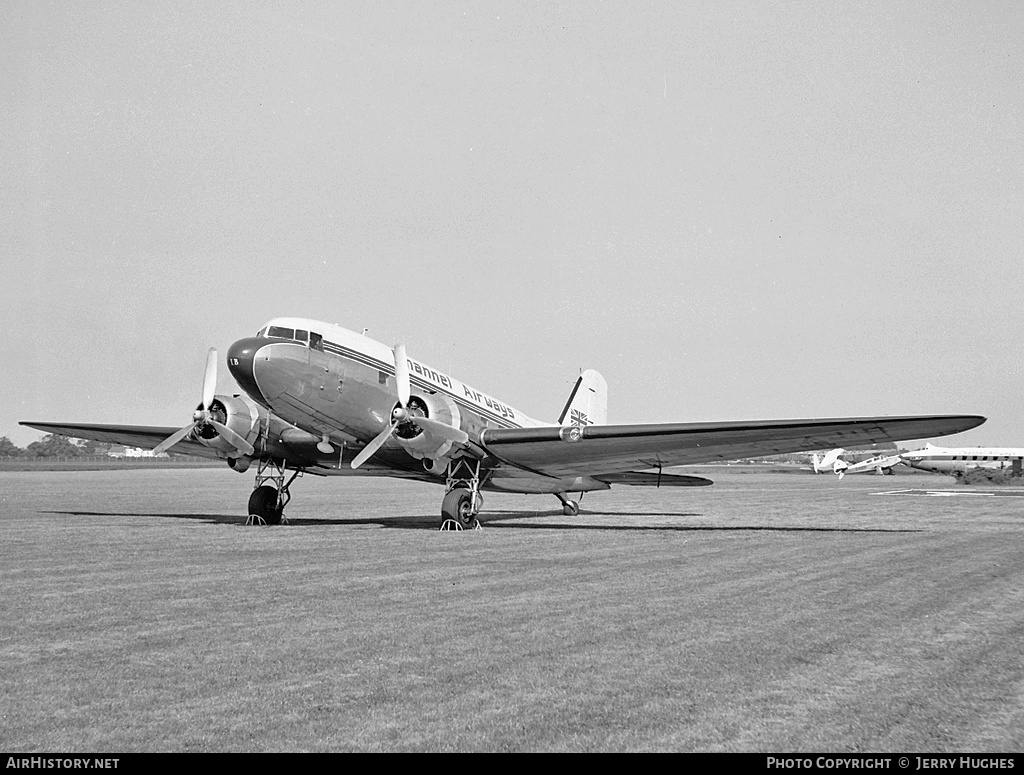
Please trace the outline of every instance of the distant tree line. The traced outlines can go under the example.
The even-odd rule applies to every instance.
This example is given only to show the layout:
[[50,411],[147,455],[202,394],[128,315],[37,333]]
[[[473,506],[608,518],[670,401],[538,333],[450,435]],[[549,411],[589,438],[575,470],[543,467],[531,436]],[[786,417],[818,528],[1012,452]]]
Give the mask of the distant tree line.
[[17,447],[7,436],[0,437],[0,458],[11,457],[70,457],[103,454],[109,446],[98,442],[74,439],[57,434],[48,434],[38,441],[30,443],[26,448]]

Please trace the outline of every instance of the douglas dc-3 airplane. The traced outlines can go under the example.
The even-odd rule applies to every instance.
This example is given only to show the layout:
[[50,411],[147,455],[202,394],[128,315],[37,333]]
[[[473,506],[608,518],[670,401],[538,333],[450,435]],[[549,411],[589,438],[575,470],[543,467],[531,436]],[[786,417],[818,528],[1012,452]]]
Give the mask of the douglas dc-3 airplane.
[[256,467],[255,486],[248,502],[248,514],[255,523],[280,524],[293,480],[303,474],[392,476],[439,483],[446,487],[441,508],[442,527],[450,520],[463,528],[477,527],[483,490],[553,494],[562,502],[564,515],[578,515],[578,505],[568,493],[610,489],[611,485],[692,486],[712,484],[705,478],[663,472],[663,467],[728,460],[743,457],[947,435],[974,428],[985,421],[984,416],[962,415],[620,425],[606,425],[607,384],[595,370],[581,373],[556,423],[540,423],[514,408],[406,355],[404,344],[390,347],[338,326],[303,318],[278,318],[270,321],[253,337],[241,339],[230,346],[226,364],[245,394],[215,395],[217,351],[209,351],[200,404],[185,428],[36,422],[20,423],[40,430],[79,438],[221,458],[238,473]]

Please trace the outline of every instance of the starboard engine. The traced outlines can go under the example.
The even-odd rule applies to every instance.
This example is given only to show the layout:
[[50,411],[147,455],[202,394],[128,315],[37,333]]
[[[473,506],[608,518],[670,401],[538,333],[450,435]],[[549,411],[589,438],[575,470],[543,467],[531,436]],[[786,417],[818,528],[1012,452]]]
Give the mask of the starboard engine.
[[444,458],[450,451],[453,445],[452,436],[435,425],[426,423],[417,423],[417,419],[427,418],[455,430],[461,429],[461,414],[459,408],[449,397],[434,393],[412,394],[406,405],[408,420],[398,425],[394,433],[395,438],[413,458],[434,460]]

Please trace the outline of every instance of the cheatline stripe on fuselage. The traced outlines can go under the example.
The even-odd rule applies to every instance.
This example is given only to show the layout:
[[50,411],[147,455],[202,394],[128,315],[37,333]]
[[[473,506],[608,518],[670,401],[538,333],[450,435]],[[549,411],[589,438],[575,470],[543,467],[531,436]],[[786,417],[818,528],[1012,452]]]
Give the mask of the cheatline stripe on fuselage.
[[[499,424],[506,428],[518,428],[523,427],[511,422],[505,417],[474,403],[468,401],[442,386],[424,380],[410,373],[410,382],[417,386],[445,394],[457,404]],[[323,339],[325,351],[373,368],[390,376],[395,376],[395,368],[391,365],[373,358],[361,352]]]

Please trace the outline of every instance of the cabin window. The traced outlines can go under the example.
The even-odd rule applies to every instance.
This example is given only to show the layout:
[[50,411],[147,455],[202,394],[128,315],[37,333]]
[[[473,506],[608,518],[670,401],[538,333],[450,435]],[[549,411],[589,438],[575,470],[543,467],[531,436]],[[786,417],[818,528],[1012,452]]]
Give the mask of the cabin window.
[[304,343],[308,341],[308,331],[296,329],[295,334],[295,340]]
[[309,345],[310,349],[324,352],[322,336],[319,334],[314,332],[310,332],[309,337]]
[[275,326],[270,326],[268,332],[268,337],[275,338],[288,339],[290,340],[294,338],[294,329]]

